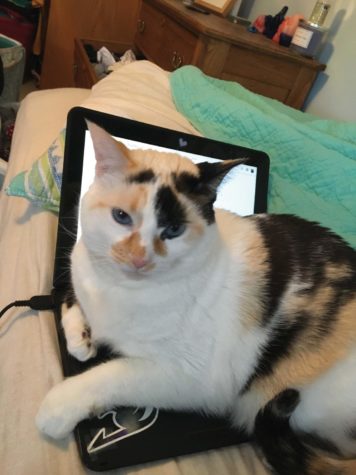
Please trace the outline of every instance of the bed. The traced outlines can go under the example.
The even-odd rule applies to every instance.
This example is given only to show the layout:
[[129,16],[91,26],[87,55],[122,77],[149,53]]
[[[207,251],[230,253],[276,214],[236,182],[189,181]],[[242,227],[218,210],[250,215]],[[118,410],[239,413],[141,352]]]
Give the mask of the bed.
[[[186,88],[185,96],[193,102],[199,99],[189,88],[197,79],[199,72],[188,69],[185,74],[172,76],[148,61],[138,61],[125,66],[118,65],[114,72],[95,86],[91,91],[74,88],[38,91],[30,94],[23,101],[17,116],[9,162],[0,199],[0,309],[13,300],[29,298],[33,295],[48,294],[51,290],[57,226],[57,215],[23,197],[8,196],[4,191],[19,173],[30,169],[32,165],[50,145],[65,125],[66,115],[70,108],[79,105],[173,129],[194,134],[204,134],[216,138],[233,140],[228,134],[230,122],[220,117],[210,121],[200,115],[196,107],[188,108],[179,98],[179,89]],[[8,311],[0,321],[0,439],[0,472],[5,475],[21,475],[29,473],[59,475],[88,473],[81,464],[73,437],[58,443],[51,441],[40,435],[35,425],[35,415],[44,396],[51,387],[62,379],[62,374],[54,320],[51,312],[37,312],[16,308]],[[268,471],[252,445],[246,444],[152,463],[142,466],[124,468],[111,473],[151,475],[206,474],[233,475],[269,475]],[[278,105],[253,96],[248,96],[248,106],[256,118],[262,112],[273,122],[278,116],[295,128],[295,120],[307,129],[316,128],[319,142],[324,135],[325,147],[330,151],[340,153],[340,146],[330,139],[330,131],[325,124]],[[290,176],[283,163],[276,168],[281,171],[273,176],[271,202],[276,211],[293,210],[293,202],[284,202],[292,195],[297,202],[297,185],[302,187],[305,177],[299,177],[301,183],[289,182]],[[355,173],[355,145],[343,133],[343,138],[337,137],[338,143],[343,143],[343,173]],[[313,189],[301,190],[314,198],[314,210],[320,210],[320,221],[336,218],[328,215],[320,194],[310,195],[317,188],[313,184]],[[355,191],[350,186],[336,199],[352,218],[351,203],[355,197]],[[247,146],[251,131],[239,125],[236,141]],[[344,236],[356,236],[355,221],[345,223]],[[208,79],[205,90],[202,83],[195,85],[201,89],[201,99],[210,94],[213,80]],[[268,147],[266,134],[261,134],[259,148]],[[255,121],[250,128],[263,131],[262,122]],[[316,172],[304,164],[302,169],[312,177]],[[330,173],[329,193],[334,185],[333,181],[335,173]],[[221,81],[220,86],[226,95],[228,85]],[[355,130],[346,127],[351,138]],[[334,139],[338,132],[337,127],[333,129]],[[304,212],[310,213],[310,206]],[[272,147],[268,152],[274,154]]]
[[[72,438],[59,443],[47,440],[39,434],[34,422],[39,405],[47,391],[62,378],[60,359],[53,316],[51,312],[36,312],[16,308],[8,311],[0,322],[0,419],[0,447],[1,473],[5,475],[21,475],[29,473],[58,475],[87,473],[80,461],[75,442]],[[117,79],[99,83],[92,91],[74,88],[38,91],[30,94],[23,101],[17,116],[9,163],[3,190],[17,174],[30,168],[32,164],[49,146],[64,126],[68,110],[73,106],[81,105],[166,127],[191,133],[198,133],[183,115],[177,112],[171,98],[168,74],[153,64],[143,61],[131,65],[115,72]],[[34,205],[26,198],[8,196],[2,191],[0,195],[0,251],[1,259],[0,282],[0,309],[15,299],[25,299],[38,294],[47,294],[51,289],[57,221],[56,214]],[[161,461],[143,466],[124,468],[115,472],[122,474],[162,475],[189,474],[216,474],[267,475],[263,465],[251,446],[245,445]]]

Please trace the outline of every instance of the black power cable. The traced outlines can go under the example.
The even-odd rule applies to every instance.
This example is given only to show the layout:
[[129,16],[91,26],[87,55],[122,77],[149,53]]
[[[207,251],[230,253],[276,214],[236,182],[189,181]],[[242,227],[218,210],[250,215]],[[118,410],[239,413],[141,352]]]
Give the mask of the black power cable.
[[51,310],[55,308],[55,303],[54,299],[52,295],[42,295],[38,296],[34,296],[28,300],[18,300],[11,303],[4,307],[0,312],[0,319],[11,307],[29,307],[33,310],[39,311],[44,310]]

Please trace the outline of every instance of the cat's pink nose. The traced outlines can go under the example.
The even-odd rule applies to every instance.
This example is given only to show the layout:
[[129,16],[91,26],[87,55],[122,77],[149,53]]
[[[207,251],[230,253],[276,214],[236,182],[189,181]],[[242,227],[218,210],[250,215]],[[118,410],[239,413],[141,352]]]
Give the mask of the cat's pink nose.
[[135,267],[138,269],[145,267],[148,263],[148,260],[144,258],[138,257],[133,257],[131,260],[132,263],[134,267]]

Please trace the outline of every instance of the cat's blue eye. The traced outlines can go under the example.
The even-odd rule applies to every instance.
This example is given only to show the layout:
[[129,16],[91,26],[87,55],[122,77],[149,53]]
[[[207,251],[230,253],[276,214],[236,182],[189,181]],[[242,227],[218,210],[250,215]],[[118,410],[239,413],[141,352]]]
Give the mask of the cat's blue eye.
[[120,224],[125,225],[132,225],[132,219],[129,214],[126,213],[126,212],[119,208],[113,208],[112,211],[112,216],[114,220]]
[[175,224],[167,226],[162,232],[160,236],[162,240],[167,239],[172,239],[180,236],[185,232],[186,228],[186,224],[182,223],[184,224]]

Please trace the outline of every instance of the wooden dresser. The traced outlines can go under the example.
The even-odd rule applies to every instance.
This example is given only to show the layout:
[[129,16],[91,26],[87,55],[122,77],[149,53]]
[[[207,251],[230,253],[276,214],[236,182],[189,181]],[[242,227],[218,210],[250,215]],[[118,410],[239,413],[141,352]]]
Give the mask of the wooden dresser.
[[190,64],[195,65],[207,74],[217,78],[236,81],[252,91],[278,100],[297,109],[301,109],[319,71],[324,70],[326,66],[314,60],[305,58],[289,49],[276,44],[262,35],[249,33],[244,25],[236,24],[212,14],[207,15],[187,9],[180,0],[143,0],[139,17],[135,39],[135,44],[145,57],[167,70],[171,71],[183,65]]

